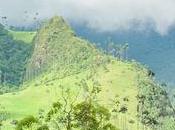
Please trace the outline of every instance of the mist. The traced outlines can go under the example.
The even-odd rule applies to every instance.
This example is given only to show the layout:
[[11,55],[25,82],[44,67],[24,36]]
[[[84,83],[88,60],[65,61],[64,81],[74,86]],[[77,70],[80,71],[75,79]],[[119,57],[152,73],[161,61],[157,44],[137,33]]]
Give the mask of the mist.
[[[170,29],[174,27],[175,23],[175,1],[173,0],[113,0],[90,0],[86,1],[82,0],[32,0],[28,1],[20,0],[0,0],[0,16],[2,17],[7,16],[8,24],[13,25],[26,25],[31,23],[35,21],[34,18],[36,17],[39,19],[46,19],[51,17],[55,15],[60,15],[64,17],[67,21],[78,24],[84,24],[88,27],[102,32],[111,32],[121,30],[131,30],[129,29],[143,30],[152,29],[162,35],[166,35]],[[0,22],[4,22],[2,18]]]

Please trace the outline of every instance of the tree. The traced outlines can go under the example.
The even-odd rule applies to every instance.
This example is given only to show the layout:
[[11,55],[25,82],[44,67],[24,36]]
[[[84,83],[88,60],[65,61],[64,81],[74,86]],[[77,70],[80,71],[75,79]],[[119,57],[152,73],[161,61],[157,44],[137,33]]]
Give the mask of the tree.
[[62,91],[62,100],[56,101],[58,102],[53,103],[52,108],[48,113],[46,119],[47,123],[48,122],[50,121],[53,124],[55,124],[55,126],[57,129],[61,129],[65,128],[67,130],[72,130],[73,125],[74,121],[73,108],[75,107],[78,95],[80,94],[78,93],[77,93],[74,99],[71,95],[70,89],[66,89],[66,91],[61,85]]
[[2,122],[6,120],[8,118],[9,114],[6,110],[5,107],[0,104],[0,122]]
[[70,94],[74,93],[69,90],[71,89],[68,89],[64,90],[62,86],[62,101],[61,99],[54,103],[53,103],[52,107],[48,113],[47,114],[46,119],[45,119],[47,123],[51,123],[55,130],[56,129],[62,129],[71,130],[75,128],[77,128],[83,130],[116,130],[116,127],[114,126],[110,123],[111,115],[110,111],[105,107],[104,106],[99,104],[97,98],[97,97],[101,90],[98,86],[100,85],[97,81],[93,79],[93,85],[91,86],[85,81],[87,80],[82,80],[79,84],[84,90],[84,94],[83,98],[81,102],[78,102],[77,98],[79,97],[79,93],[78,93],[74,95],[74,96]]
[[75,118],[76,122],[76,126],[82,130],[108,130],[106,129],[113,130],[117,128],[110,123],[110,119],[111,115],[109,110],[103,106],[96,104],[92,102],[86,101],[85,101],[76,105],[76,107],[74,109]]
[[1,130],[1,128],[3,125],[2,121],[0,121],[0,130]]
[[97,95],[98,97],[98,95],[101,91],[100,87],[99,89],[100,83],[99,85],[98,81],[94,80],[93,85],[91,88],[85,80],[81,80],[83,81],[81,82],[84,89],[85,94],[86,92],[84,99],[85,97],[84,101],[78,104],[74,107],[74,119],[76,123],[75,123],[76,125],[75,126],[83,130],[108,130],[106,129],[112,130],[116,130],[116,127],[111,124],[110,122],[111,114],[109,110],[103,106],[98,103]]
[[122,44],[118,44],[111,41],[108,43],[107,49],[107,53],[119,59],[119,60],[123,59],[127,59],[127,51],[129,47],[129,44],[128,43]]
[[36,123],[38,123],[38,119],[36,119],[36,118],[32,116],[27,116],[29,117],[26,117],[18,122],[17,127],[16,125],[16,130],[23,130],[28,129],[32,129],[32,125]]
[[45,124],[37,128],[37,130],[49,130],[49,127]]

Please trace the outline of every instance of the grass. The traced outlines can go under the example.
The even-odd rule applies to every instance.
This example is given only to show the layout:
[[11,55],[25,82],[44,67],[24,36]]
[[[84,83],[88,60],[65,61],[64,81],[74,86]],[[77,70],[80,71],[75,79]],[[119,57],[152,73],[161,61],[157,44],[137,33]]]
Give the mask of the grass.
[[22,41],[26,43],[32,43],[33,40],[36,34],[36,32],[21,31],[15,31],[9,30],[9,34],[11,34],[13,36],[14,40],[18,40]]
[[[14,94],[14,93],[5,94],[0,96],[0,104],[5,107],[6,111],[8,112],[10,116],[5,124],[6,124],[3,128],[3,130],[8,130],[12,129],[9,123],[14,119],[20,119],[28,115],[32,115],[37,116],[39,109],[44,109],[46,112],[54,100],[57,100],[61,94],[61,90],[59,86],[60,84],[64,87],[70,88],[73,94],[77,93],[77,90],[82,91],[75,83],[87,78],[86,77],[90,72],[90,70],[85,70],[87,71],[81,73],[66,77],[62,79],[53,79],[55,73],[51,73],[47,75],[42,76],[39,78],[29,83],[27,83],[23,86],[28,86],[27,88]],[[115,98],[115,95],[119,95],[121,102],[124,97],[128,97],[129,99],[128,105],[127,122],[131,119],[137,122],[136,117],[137,110],[136,105],[137,107],[137,101],[136,96],[138,92],[137,85],[137,76],[140,75],[144,77],[144,72],[137,72],[133,64],[129,63],[125,63],[118,61],[113,62],[107,65],[108,72],[102,67],[98,68],[97,73],[95,77],[101,85],[102,90],[99,96],[99,99],[102,104],[110,108],[111,99]],[[127,123],[130,130],[136,130],[136,124],[131,124]],[[92,86],[92,81],[88,79],[88,84]],[[119,118],[123,117],[122,113]],[[120,126],[122,122],[118,122]],[[47,84],[46,81],[50,81]]]
[[[123,126],[127,129],[132,130],[143,130],[141,123],[139,123],[137,115],[137,111],[138,99],[136,98],[139,92],[139,78],[143,79],[147,79],[148,77],[146,70],[147,69],[141,68],[133,62],[120,61],[107,56],[98,51],[96,48],[87,41],[77,38],[74,33],[69,26],[65,24],[63,19],[57,17],[54,18],[38,32],[35,42],[35,47],[26,69],[26,73],[25,77],[26,81],[22,86],[22,90],[18,92],[5,94],[0,96],[0,103],[5,109],[8,115],[7,117],[7,121],[3,122],[3,130],[13,130],[13,126],[9,123],[13,120],[18,120],[23,118],[29,115],[38,116],[38,110],[43,109],[46,113],[53,102],[59,99],[62,100],[61,95],[61,89],[60,85],[71,90],[72,96],[80,92],[79,98],[78,98],[81,102],[83,95],[83,88],[76,84],[85,79],[88,85],[88,86],[92,86],[95,80],[100,84],[101,92],[98,96],[99,103],[103,105],[111,110],[113,106],[111,101],[118,95],[119,102],[123,105],[127,105],[128,110],[126,114],[119,113],[116,120],[112,119],[111,122],[116,125],[121,129]],[[30,43],[35,35],[35,32],[31,33],[27,32],[16,32],[10,31],[16,40],[21,40]],[[126,96],[129,100],[127,103],[123,101]],[[95,72],[94,70],[92,66],[95,66]],[[133,123],[129,123],[132,119]]]

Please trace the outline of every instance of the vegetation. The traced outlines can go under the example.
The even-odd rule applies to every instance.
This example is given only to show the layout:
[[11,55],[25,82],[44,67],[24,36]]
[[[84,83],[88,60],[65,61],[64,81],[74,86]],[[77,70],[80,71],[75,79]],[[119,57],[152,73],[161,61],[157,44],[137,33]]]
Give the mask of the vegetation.
[[117,130],[117,128],[113,125],[110,122],[110,116],[111,118],[110,112],[108,109],[103,106],[102,106],[96,101],[96,97],[99,92],[100,92],[98,87],[94,87],[94,85],[91,91],[86,91],[90,89],[91,88],[86,88],[85,91],[86,95],[87,94],[82,101],[78,103],[77,96],[75,96],[76,98],[72,100],[72,99],[70,96],[70,91],[68,90],[66,90],[65,94],[62,95],[63,101],[63,103],[60,103],[61,100],[60,100],[52,105],[52,108],[48,113],[46,117],[46,121],[49,122],[49,121],[53,124],[50,126],[54,128],[52,129],[62,129],[71,130],[77,128],[75,129],[90,130],[107,130],[105,129],[113,130]]
[[112,41],[108,41],[107,45],[105,46],[107,46],[105,50],[107,54],[111,55],[119,59],[120,60],[125,59],[126,61],[127,57],[127,52],[129,45],[128,43],[122,44],[124,45],[113,43]]
[[[101,52],[88,42],[88,41],[78,38],[61,17],[54,17],[49,21],[38,31],[32,44],[26,43],[25,42],[31,42],[30,38],[24,38],[18,36],[25,34],[25,37],[28,37],[26,32],[22,33],[10,32],[14,35],[10,36],[4,28],[2,29],[1,34],[5,37],[11,37],[13,42],[13,46],[18,46],[15,49],[13,53],[6,53],[8,48],[12,47],[12,43],[9,43],[10,47],[4,42],[0,42],[3,46],[3,55],[8,54],[11,62],[17,61],[19,60],[20,65],[14,64],[17,68],[15,68],[6,63],[6,57],[2,57],[2,68],[8,67],[3,74],[7,75],[9,73],[13,80],[4,80],[0,83],[5,87],[9,84],[16,85],[21,85],[21,91],[0,95],[0,102],[4,109],[0,111],[8,115],[3,117],[1,124],[3,130],[11,130],[15,129],[20,130],[26,129],[33,130],[47,130],[51,129],[72,130],[76,129],[79,130],[130,130],[156,130],[160,128],[167,130],[172,130],[174,118],[174,110],[171,103],[168,99],[166,91],[163,90],[161,86],[155,83],[152,77],[154,75],[152,72],[141,65],[133,61],[127,61],[125,55],[128,45],[124,46],[109,48],[107,55]],[[20,72],[13,74],[12,71],[8,72],[7,70],[18,70],[18,66],[21,70]],[[16,44],[14,45],[14,41],[20,41],[21,45]],[[22,80],[15,80],[12,78],[22,78]],[[15,60],[11,60],[13,56],[17,58]],[[19,46],[23,48],[20,52]]]
[[[30,56],[31,44],[27,44],[24,42],[31,42],[31,40],[33,36],[28,36],[29,37],[28,40],[26,35],[25,37],[21,36],[27,40],[22,39],[20,39],[19,34],[16,31],[15,36],[11,35],[12,33],[8,34],[10,33],[3,27],[5,26],[0,25],[0,84],[1,82],[0,88],[1,88],[4,86],[8,86],[11,88],[20,84],[23,82],[23,78],[25,73],[26,65],[28,57]],[[2,94],[5,90],[3,89],[2,91],[2,88],[0,94],[1,92]],[[18,34],[18,38],[17,35],[17,33]]]
[[9,32],[9,35],[12,35],[14,40],[19,41],[23,41],[25,43],[31,44],[32,43],[34,38],[36,34],[36,32],[24,31],[13,31],[9,30],[8,34]]
[[33,129],[31,128],[33,124],[38,122],[38,120],[32,116],[27,116],[29,117],[26,117],[17,123],[17,125],[16,130],[30,129]]
[[28,80],[32,79],[41,74],[46,72],[51,73],[56,71],[57,73],[55,77],[60,78],[77,73],[81,72],[81,71],[90,67],[94,64],[97,64],[97,62],[105,62],[99,51],[93,46],[88,42],[79,38],[76,37],[75,34],[65,22],[62,18],[56,17],[52,19],[48,22],[48,23],[44,25],[44,27],[40,29],[36,37],[35,41],[35,45],[32,56],[29,62],[26,73],[26,80]]
[[[161,89],[161,86],[157,84],[154,83],[148,79],[140,79],[140,83],[138,87],[140,87],[140,89],[139,93],[137,97],[139,101],[138,110],[141,121],[143,123],[146,125],[150,125],[152,128],[157,129],[164,128],[165,126],[164,122],[166,122],[167,118],[172,120],[173,118],[174,120],[174,113],[175,111],[169,99],[168,98],[168,94],[165,90]],[[175,123],[174,124],[175,126]]]

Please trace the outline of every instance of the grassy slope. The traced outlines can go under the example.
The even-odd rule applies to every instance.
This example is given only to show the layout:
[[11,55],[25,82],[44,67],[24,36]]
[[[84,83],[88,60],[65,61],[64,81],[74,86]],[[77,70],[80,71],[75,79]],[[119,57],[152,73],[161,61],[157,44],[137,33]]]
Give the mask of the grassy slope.
[[[60,84],[65,87],[71,88],[72,92],[76,92],[79,88],[75,83],[79,81],[83,78],[86,79],[87,75],[89,74],[90,70],[86,70],[85,72],[66,77],[62,79],[54,80],[52,81],[53,77],[52,76],[54,75],[50,74],[46,75],[30,83],[27,83],[26,86],[31,86],[26,89],[22,91],[15,94],[7,94],[0,96],[0,101],[2,106],[5,106],[6,110],[10,114],[9,121],[13,119],[19,119],[24,117],[27,115],[37,115],[39,109],[42,109],[47,110],[51,104],[54,100],[58,99],[58,95],[60,95],[61,90],[59,87]],[[110,63],[107,67],[109,71],[110,72],[106,72],[106,70],[102,67],[98,68],[98,74],[95,78],[100,82],[102,89],[102,91],[99,97],[99,98],[103,104],[108,106],[109,108],[111,107],[107,105],[110,104],[110,100],[115,97],[116,94],[121,96],[121,99],[127,96],[130,100],[128,104],[128,115],[127,113],[128,120],[132,119],[136,121],[136,115],[137,111],[136,110],[137,102],[136,95],[138,94],[137,85],[137,79],[138,75],[145,77],[144,72],[137,72],[136,69],[133,64],[129,63],[117,62],[115,61],[114,63]],[[136,124],[132,125],[127,125],[134,130],[136,129]],[[4,129],[10,129],[8,123]],[[89,85],[93,83],[90,79],[88,82]],[[48,81],[46,86],[45,80],[46,82],[46,76]]]
[[[120,100],[121,104],[123,102],[123,98],[128,97],[129,101],[127,104],[128,108],[128,112],[124,115],[120,114],[119,117],[120,121],[113,122],[119,126],[123,126],[122,119],[127,118],[127,124],[126,126],[131,130],[142,130],[141,127],[137,129],[137,109],[138,101],[136,97],[140,91],[138,86],[140,82],[139,83],[139,79],[146,80],[150,80],[147,74],[147,70],[143,68],[137,66],[136,63],[129,62],[125,62],[114,60],[107,62],[108,56],[104,56],[97,50],[88,42],[84,40],[77,38],[72,30],[66,25],[62,19],[58,18],[54,18],[45,26],[40,30],[36,37],[34,50],[28,65],[26,76],[26,80],[30,80],[24,83],[23,87],[26,88],[16,93],[12,93],[6,94],[0,96],[0,104],[4,106],[9,115],[8,119],[4,126],[3,130],[11,130],[12,126],[8,123],[14,119],[20,119],[28,115],[32,115],[37,116],[39,109],[44,109],[46,112],[54,100],[58,99],[61,94],[61,90],[59,86],[61,85],[65,87],[70,88],[73,94],[77,93],[77,91],[83,91],[80,87],[75,84],[83,79],[86,79],[88,83],[88,85],[92,86],[92,79],[87,79],[87,78],[92,72],[92,66],[95,65],[96,73],[93,78],[99,82],[101,86],[102,91],[99,96],[99,101],[110,109],[111,100],[116,96],[114,95],[119,95]],[[136,123],[132,124],[128,123],[131,118]],[[20,39],[21,37],[16,36]],[[82,95],[80,95],[80,100]]]
[[13,36],[13,39],[18,41],[19,40],[24,42],[25,43],[32,43],[33,40],[36,34],[36,32],[21,31],[13,31],[9,30],[9,34]]
[[74,32],[71,29],[65,22],[63,19],[59,18],[55,18],[51,20],[41,29],[40,29],[36,37],[35,42],[35,46],[33,52],[33,54],[29,62],[26,73],[26,80],[30,80],[39,75],[46,72],[50,73],[52,71],[56,71],[57,73],[56,78],[57,76],[61,77],[65,77],[64,76],[79,72],[84,69],[90,66],[96,59],[99,54],[98,50],[93,47],[90,43],[86,41],[76,37]]

